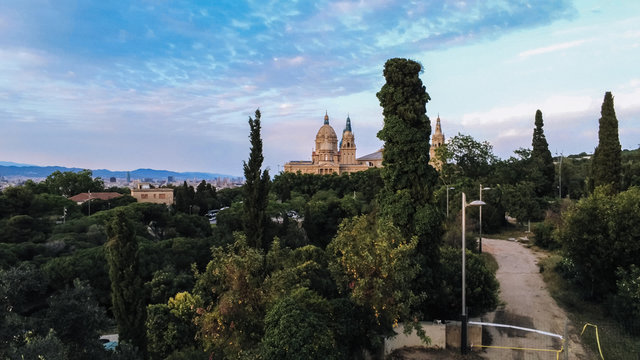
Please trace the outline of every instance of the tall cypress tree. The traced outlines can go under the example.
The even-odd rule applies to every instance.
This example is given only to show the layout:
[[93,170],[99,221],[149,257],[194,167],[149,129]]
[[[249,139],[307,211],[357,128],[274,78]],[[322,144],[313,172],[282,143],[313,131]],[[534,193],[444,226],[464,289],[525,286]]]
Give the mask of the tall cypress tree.
[[394,58],[387,61],[383,72],[386,82],[377,95],[383,109],[384,125],[377,135],[384,143],[382,177],[384,184],[378,199],[381,216],[389,216],[406,238],[416,235],[419,241],[417,250],[419,254],[416,260],[420,265],[422,273],[418,277],[414,291],[431,294],[438,289],[437,276],[439,254],[442,232],[442,213],[432,202],[433,190],[438,178],[437,172],[429,163],[429,140],[431,132],[430,120],[426,115],[426,103],[431,100],[419,76],[423,66],[409,59]]
[[143,283],[139,273],[138,244],[133,226],[124,210],[118,210],[113,218],[107,225],[107,232],[109,239],[106,245],[106,256],[109,267],[109,275],[111,283],[113,312],[118,325],[119,339],[137,346],[142,353],[146,353],[145,325],[146,317],[146,307]]
[[251,148],[248,162],[243,162],[245,180],[244,189],[244,206],[243,225],[247,240],[247,244],[256,248],[266,247],[269,245],[264,243],[265,231],[267,220],[266,209],[268,202],[268,195],[270,182],[268,170],[261,171],[261,167],[264,159],[262,151],[261,126],[261,114],[259,110],[255,110],[255,119],[249,118]]
[[598,131],[599,143],[595,150],[592,162],[592,174],[594,186],[611,184],[614,191],[619,191],[621,183],[621,146],[619,141],[618,126],[618,122],[615,113],[612,92],[606,92],[604,98],[601,110],[601,117],[599,120],[599,133]]
[[535,117],[535,127],[533,132],[531,160],[534,169],[531,170],[538,172],[537,173],[535,184],[536,184],[536,194],[539,196],[545,196],[553,194],[555,174],[555,167],[553,163],[553,159],[551,153],[548,148],[548,144],[543,129],[543,122],[541,110],[537,110]]

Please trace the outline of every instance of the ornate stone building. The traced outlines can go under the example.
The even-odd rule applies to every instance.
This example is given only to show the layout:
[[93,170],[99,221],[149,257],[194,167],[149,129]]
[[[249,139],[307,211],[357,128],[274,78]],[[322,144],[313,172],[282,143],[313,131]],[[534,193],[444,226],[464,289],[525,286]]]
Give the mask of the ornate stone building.
[[444,144],[445,140],[444,134],[442,133],[440,119],[438,114],[435,130],[432,135],[431,139],[430,152],[430,158],[429,163],[438,171],[442,169],[442,164],[440,160],[436,159],[435,154],[435,150]]
[[349,116],[347,117],[345,127],[342,133],[342,137],[339,143],[335,130],[329,123],[329,116],[325,113],[324,123],[318,131],[315,142],[315,149],[311,154],[312,161],[293,161],[287,162],[284,166],[285,172],[297,172],[315,174],[334,174],[351,173],[365,170],[371,167],[382,167],[382,154],[381,150],[372,154],[367,155],[361,158],[356,158],[356,149],[355,138],[353,133]]

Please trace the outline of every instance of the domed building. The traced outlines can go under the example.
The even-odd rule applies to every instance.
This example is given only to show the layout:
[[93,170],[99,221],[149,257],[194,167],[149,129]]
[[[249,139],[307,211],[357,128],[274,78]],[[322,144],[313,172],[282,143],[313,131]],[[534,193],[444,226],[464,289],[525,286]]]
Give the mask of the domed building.
[[355,137],[353,133],[349,116],[347,117],[345,127],[342,133],[342,137],[339,143],[335,131],[329,122],[329,116],[325,112],[324,123],[317,132],[315,143],[315,150],[312,152],[311,161],[293,161],[287,162],[284,166],[285,172],[297,172],[323,175],[333,173],[337,174],[357,172],[365,170],[371,167],[382,167],[382,154],[381,150],[375,153],[367,155],[361,158],[356,158],[356,152]]

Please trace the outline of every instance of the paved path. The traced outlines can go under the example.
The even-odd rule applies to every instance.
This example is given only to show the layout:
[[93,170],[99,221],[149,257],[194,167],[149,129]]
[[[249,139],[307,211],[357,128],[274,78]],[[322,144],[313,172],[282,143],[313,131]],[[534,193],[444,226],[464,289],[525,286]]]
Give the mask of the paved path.
[[[500,284],[500,299],[503,304],[497,310],[482,317],[481,321],[514,325],[564,335],[567,316],[551,297],[542,278],[537,264],[538,258],[536,253],[519,243],[511,241],[483,239],[483,250],[493,255],[498,263],[499,267],[496,276]],[[561,340],[553,337],[518,330],[491,328],[489,331],[493,338],[493,346],[500,346],[556,350],[562,348]],[[495,360],[556,359],[556,352],[527,351],[500,349],[487,349],[482,358]],[[569,338],[569,359],[587,359],[577,337]],[[564,353],[559,357],[564,360]]]

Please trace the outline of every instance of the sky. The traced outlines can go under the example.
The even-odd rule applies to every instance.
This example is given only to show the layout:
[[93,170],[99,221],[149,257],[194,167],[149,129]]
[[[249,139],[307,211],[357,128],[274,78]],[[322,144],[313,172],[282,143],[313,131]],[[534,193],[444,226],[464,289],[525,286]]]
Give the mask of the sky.
[[289,160],[310,160],[316,134],[327,112],[338,135],[350,116],[359,157],[375,151],[383,145],[376,135],[384,121],[376,93],[384,83],[382,72],[386,59],[399,57],[420,61],[424,69],[420,76],[430,96],[426,111],[433,124],[439,115],[446,138],[462,133],[492,144],[495,154],[506,159],[518,148],[530,147],[536,109],[542,110],[545,134],[552,154],[591,153],[596,146],[600,108],[606,91],[613,92],[622,149],[640,148],[640,1],[570,1],[566,0],[490,1],[395,0],[333,1],[273,0],[183,1],[0,0],[0,161],[113,170],[147,168],[242,175],[242,162],[249,158],[249,118],[258,107],[261,112],[264,164],[274,175]]

